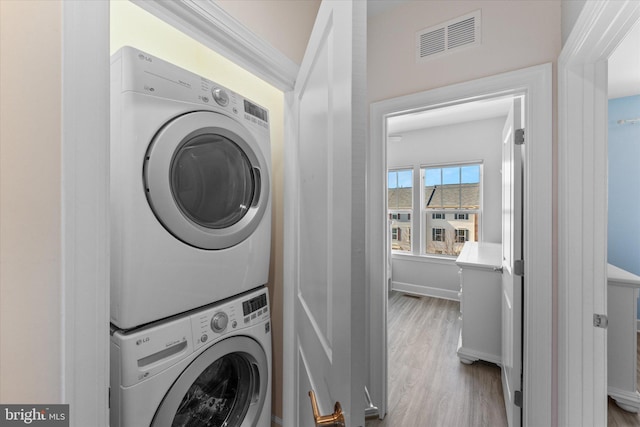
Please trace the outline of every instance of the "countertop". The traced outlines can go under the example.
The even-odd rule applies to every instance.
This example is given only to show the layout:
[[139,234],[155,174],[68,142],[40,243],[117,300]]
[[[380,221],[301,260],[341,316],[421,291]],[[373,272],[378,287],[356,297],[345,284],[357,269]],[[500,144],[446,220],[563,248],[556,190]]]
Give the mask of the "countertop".
[[611,264],[608,264],[607,277],[608,275],[608,284],[615,284],[619,286],[625,286],[629,287],[640,288],[640,277],[634,274],[615,266]]
[[487,269],[493,270],[495,268],[500,268],[502,265],[502,246],[498,243],[474,242],[466,242],[460,254],[456,260],[456,264],[461,267],[467,267]]

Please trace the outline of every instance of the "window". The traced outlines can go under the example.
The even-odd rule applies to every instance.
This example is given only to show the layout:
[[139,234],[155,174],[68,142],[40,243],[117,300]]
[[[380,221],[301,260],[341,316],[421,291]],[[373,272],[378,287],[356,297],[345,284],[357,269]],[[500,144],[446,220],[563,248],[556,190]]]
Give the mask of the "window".
[[456,229],[455,232],[455,239],[456,243],[463,243],[467,241],[468,241],[469,231],[468,229]]
[[397,227],[393,227],[392,230],[392,240],[401,240],[401,229]]
[[423,204],[422,209],[424,245],[422,253],[427,254],[437,254],[457,256],[460,252],[465,241],[478,241],[480,213],[481,164],[460,164],[422,168],[422,196]]
[[413,169],[388,170],[388,200],[389,218],[391,221],[391,244],[393,250],[411,252],[411,238],[412,226],[411,213],[413,209]]

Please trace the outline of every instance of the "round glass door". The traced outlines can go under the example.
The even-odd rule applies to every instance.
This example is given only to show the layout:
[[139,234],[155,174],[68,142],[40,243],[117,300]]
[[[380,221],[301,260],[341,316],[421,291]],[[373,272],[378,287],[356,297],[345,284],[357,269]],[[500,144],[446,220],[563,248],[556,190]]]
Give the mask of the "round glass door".
[[252,382],[260,378],[253,379],[251,366],[246,358],[236,354],[229,354],[217,360],[204,370],[191,386],[181,401],[171,425],[173,427],[239,426],[246,415],[250,402],[251,392],[254,388]]
[[195,223],[206,228],[223,229],[232,226],[242,219],[251,205],[258,181],[255,176],[251,163],[240,147],[228,138],[214,134],[203,134],[189,140],[177,150],[171,165],[171,187],[174,198],[183,214]]
[[168,123],[156,136],[150,145],[145,159],[144,172],[144,186],[149,204],[157,218],[170,233],[187,244],[204,249],[221,249],[233,246],[247,238],[259,224],[268,206],[269,188],[268,166],[258,144],[250,133],[236,121],[226,116],[211,112],[196,112],[181,116]]
[[168,426],[175,427],[238,427],[255,426],[264,405],[268,374],[266,358],[262,349],[255,341],[245,337],[234,337],[214,345],[203,353],[180,375],[163,400],[152,421],[152,427]]

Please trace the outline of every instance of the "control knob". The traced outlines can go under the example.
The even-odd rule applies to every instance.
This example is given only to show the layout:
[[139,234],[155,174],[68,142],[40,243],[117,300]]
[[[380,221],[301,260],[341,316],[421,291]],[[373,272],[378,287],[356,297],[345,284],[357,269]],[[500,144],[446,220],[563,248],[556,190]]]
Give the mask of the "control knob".
[[227,92],[223,89],[219,88],[214,88],[212,91],[212,95],[214,99],[219,105],[224,107],[228,105],[229,101],[229,96]]
[[226,328],[228,323],[228,317],[226,313],[222,312],[215,313],[211,321],[211,328],[214,332],[219,333],[223,332]]

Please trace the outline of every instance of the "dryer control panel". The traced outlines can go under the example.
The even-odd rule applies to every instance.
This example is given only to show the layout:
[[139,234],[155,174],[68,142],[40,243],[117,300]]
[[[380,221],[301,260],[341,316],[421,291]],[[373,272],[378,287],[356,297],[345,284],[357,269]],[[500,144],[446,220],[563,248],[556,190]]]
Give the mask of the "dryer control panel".
[[213,306],[207,310],[201,311],[191,316],[194,348],[198,348],[229,333],[269,320],[270,317],[268,303],[268,292],[266,288],[250,293],[244,298],[237,298],[232,301]]
[[241,95],[216,83],[208,78],[198,75],[140,50],[129,46],[124,46],[112,56],[112,65],[117,64],[120,71],[115,77],[120,87],[119,92],[133,91],[151,96],[199,104],[214,110],[220,110],[246,124],[263,131],[268,131],[269,127],[268,110],[245,98]]

